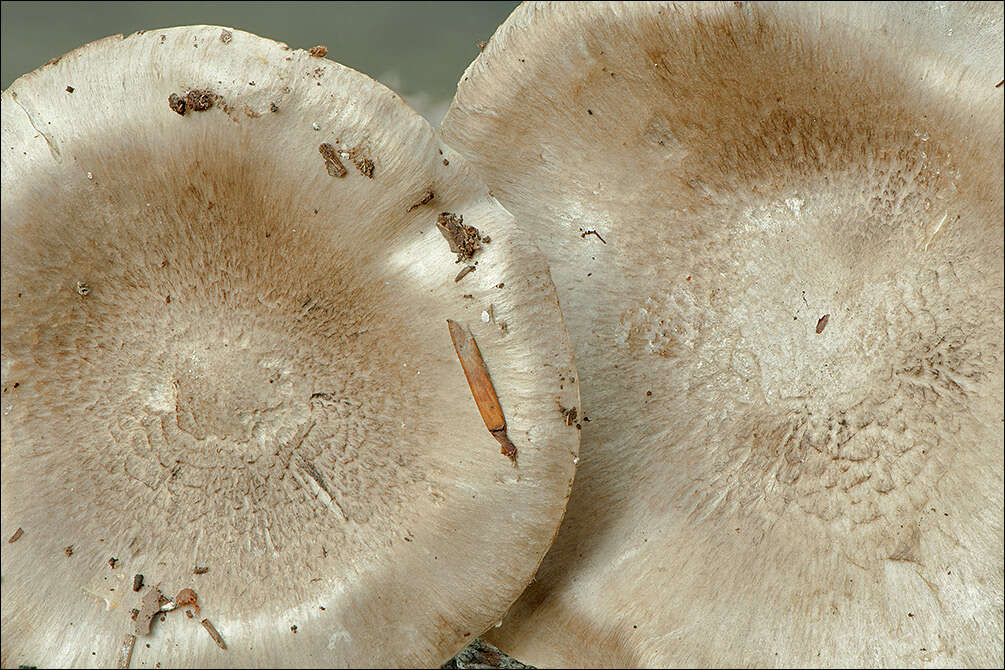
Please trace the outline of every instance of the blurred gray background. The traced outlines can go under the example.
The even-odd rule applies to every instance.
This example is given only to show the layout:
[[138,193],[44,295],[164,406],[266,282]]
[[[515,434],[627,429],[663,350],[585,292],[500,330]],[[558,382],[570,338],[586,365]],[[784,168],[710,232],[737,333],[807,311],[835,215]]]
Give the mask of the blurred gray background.
[[478,41],[487,40],[518,2],[12,2],[0,4],[0,51],[2,55],[2,89],[6,89],[19,76],[83,44],[116,33],[128,34],[137,30],[196,24],[213,24],[242,29],[301,49],[324,43],[329,49],[329,58],[360,71],[389,86],[434,124],[439,124],[462,73],[479,52]]

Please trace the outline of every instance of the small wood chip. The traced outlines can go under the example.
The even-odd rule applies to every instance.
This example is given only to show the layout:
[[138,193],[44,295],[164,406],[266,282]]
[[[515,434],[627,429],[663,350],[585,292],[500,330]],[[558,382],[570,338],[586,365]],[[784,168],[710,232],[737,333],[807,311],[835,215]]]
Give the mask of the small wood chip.
[[226,650],[227,648],[226,644],[219,632],[215,628],[211,622],[207,619],[202,619],[201,623],[214,641],[222,650]]
[[826,327],[828,323],[829,319],[829,314],[826,314],[820,318],[816,326],[816,333],[821,334]]
[[475,271],[477,268],[471,265],[467,265],[454,277],[454,283],[458,282],[470,273]]
[[501,453],[509,458],[516,467],[517,461],[517,448],[508,438],[505,418],[495,390],[474,336],[466,329],[456,322],[448,319],[447,321],[452,341],[474,399],[487,429],[501,445]]
[[24,532],[22,528],[18,527],[11,537],[9,538],[8,543],[13,543],[19,540],[23,536]]
[[154,587],[149,589],[142,597],[140,607],[135,617],[133,617],[134,625],[133,635],[144,636],[149,634],[151,625],[154,617],[160,613],[162,604],[167,600],[158,588]]
[[1005,80],[1001,80],[995,87],[995,88],[999,88],[1003,87],[1004,84],[1005,86]]
[[329,143],[324,143],[319,146],[319,151],[324,160],[326,169],[330,176],[339,178],[343,177],[347,174],[347,170],[339,159],[336,149]]
[[313,57],[322,58],[328,55],[328,48],[324,45],[316,45],[308,50],[309,55]]
[[431,189],[427,189],[417,201],[409,207],[406,213],[409,213],[417,208],[430,202],[435,198],[435,192]]

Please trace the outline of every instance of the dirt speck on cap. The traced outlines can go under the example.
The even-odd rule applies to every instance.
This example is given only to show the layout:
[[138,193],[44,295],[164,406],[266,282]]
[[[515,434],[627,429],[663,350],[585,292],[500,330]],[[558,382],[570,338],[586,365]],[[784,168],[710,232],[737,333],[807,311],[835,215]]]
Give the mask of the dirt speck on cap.
[[327,171],[330,176],[339,178],[343,177],[347,174],[347,170],[339,159],[336,149],[329,143],[322,143],[318,149],[324,160],[325,166]]
[[66,92],[72,94],[74,91],[75,90],[73,86],[67,85],[65,89]]
[[470,260],[482,247],[482,238],[477,228],[463,223],[463,216],[449,212],[442,212],[437,219],[437,227],[448,243],[451,252],[457,254],[457,262]]
[[133,579],[132,586],[132,590],[135,592],[139,592],[143,585],[144,581],[144,574],[135,574]]
[[199,566],[195,566],[193,572],[193,574],[197,575],[201,575],[205,574],[209,572],[209,567]]
[[425,190],[421,197],[408,208],[407,213],[409,213],[421,206],[427,204],[435,198],[435,194],[434,189],[430,188]]
[[194,89],[186,92],[186,102],[188,111],[197,112],[205,111],[211,109],[216,101],[219,97],[210,90]]
[[328,47],[324,45],[316,45],[308,50],[309,55],[313,57],[322,58],[328,55]]
[[222,100],[221,96],[208,89],[193,89],[186,92],[183,96],[173,92],[168,99],[169,107],[178,114],[183,116],[190,112],[200,112],[209,110],[218,102]]
[[374,179],[374,171],[375,165],[373,161],[369,156],[366,150],[360,147],[354,147],[349,153],[349,157],[352,161],[360,173],[370,179]]
[[184,98],[173,92],[168,99],[169,107],[179,115],[185,115],[186,111],[186,103]]
[[824,315],[819,319],[815,330],[816,334],[821,334],[826,327],[829,321],[829,313]]
[[64,552],[66,556],[67,557],[72,557],[72,556],[74,552],[73,545],[69,545],[65,547],[64,548]]
[[560,408],[563,415],[566,426],[573,426],[576,422],[578,415],[578,410],[576,407],[566,408]]
[[226,29],[222,29],[220,34],[220,38],[221,42],[227,44],[231,42],[233,36],[231,31]]
[[9,539],[8,542],[10,544],[18,541],[22,536],[24,532],[22,528],[18,527]]

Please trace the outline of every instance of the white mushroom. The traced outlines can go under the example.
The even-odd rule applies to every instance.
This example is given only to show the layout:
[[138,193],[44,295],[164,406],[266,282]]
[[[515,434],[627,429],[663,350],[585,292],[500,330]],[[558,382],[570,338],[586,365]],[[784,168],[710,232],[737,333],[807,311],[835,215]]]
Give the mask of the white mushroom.
[[[143,32],[89,44],[14,82],[2,95],[2,527],[24,531],[2,554],[2,665],[74,666],[403,666],[440,664],[495,622],[529,582],[558,526],[571,485],[578,438],[557,406],[578,404],[576,375],[545,261],[457,156],[439,144],[431,128],[390,90],[340,65],[237,30],[200,26]],[[447,318],[472,329],[519,458],[515,468],[481,418],[452,345]],[[455,284],[456,257],[436,228],[442,211],[454,213],[492,242],[470,251],[478,270]],[[480,322],[479,312],[490,303],[509,320],[508,332]]]
[[495,195],[539,241],[548,256],[581,371],[584,413],[582,460],[564,524],[535,581],[488,639],[523,662],[552,666],[1001,666],[1003,661],[1003,203],[1002,4],[982,5],[560,3],[523,6],[513,13],[464,76],[441,131],[451,146],[473,161]]

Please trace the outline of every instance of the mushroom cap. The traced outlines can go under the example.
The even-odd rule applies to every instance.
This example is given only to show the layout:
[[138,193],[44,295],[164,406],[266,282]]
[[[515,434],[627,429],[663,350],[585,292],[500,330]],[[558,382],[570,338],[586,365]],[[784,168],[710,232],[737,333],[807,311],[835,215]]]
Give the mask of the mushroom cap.
[[[571,486],[579,437],[556,406],[579,404],[570,346],[544,259],[466,166],[396,94],[352,69],[238,30],[194,26],[117,36],[89,44],[21,78],[2,94],[2,525],[5,538],[20,526],[24,534],[2,551],[2,665],[113,666],[133,629],[129,613],[157,588],[168,598],[197,599],[198,617],[172,612],[134,643],[131,666],[391,666],[441,664],[496,621],[528,583],[556,532]],[[448,317],[472,329],[497,392],[520,460],[515,468],[485,427],[451,343]],[[445,209],[492,238],[474,258],[478,270],[455,283],[458,266],[435,221]],[[199,623],[204,617],[219,632],[225,651]],[[131,587],[137,573],[147,584],[137,593]],[[329,174],[340,158],[348,174]]]
[[1001,665],[1003,660],[1003,177],[1002,6],[969,5],[560,3],[519,7],[464,75],[441,129],[445,141],[471,161],[499,200],[536,237],[548,257],[581,374],[584,422],[581,462],[563,526],[535,581],[487,639],[521,661],[540,666],[834,666]]

